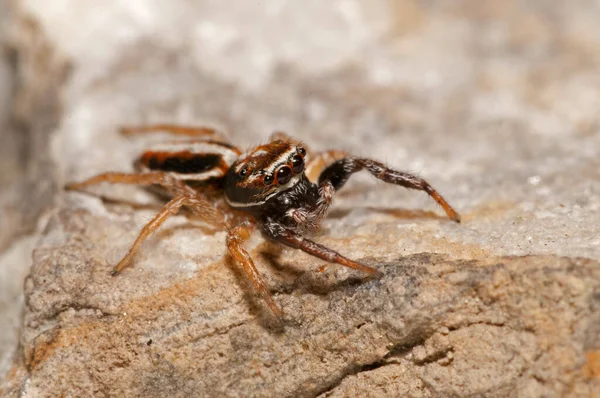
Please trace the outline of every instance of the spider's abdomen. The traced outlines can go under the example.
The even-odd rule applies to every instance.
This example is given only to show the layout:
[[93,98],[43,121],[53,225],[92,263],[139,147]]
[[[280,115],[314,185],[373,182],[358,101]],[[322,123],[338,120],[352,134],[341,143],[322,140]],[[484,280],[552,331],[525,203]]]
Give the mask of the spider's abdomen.
[[224,177],[227,171],[239,155],[239,151],[230,145],[214,141],[179,141],[168,143],[163,143],[155,145],[141,155],[136,162],[136,166],[143,171],[164,171],[181,180],[200,182]]
[[147,151],[140,158],[139,162],[151,170],[159,170],[169,172],[174,172],[182,174],[194,174],[206,172],[220,167],[222,162],[222,157],[217,154],[197,154],[189,151],[175,152],[159,152]]

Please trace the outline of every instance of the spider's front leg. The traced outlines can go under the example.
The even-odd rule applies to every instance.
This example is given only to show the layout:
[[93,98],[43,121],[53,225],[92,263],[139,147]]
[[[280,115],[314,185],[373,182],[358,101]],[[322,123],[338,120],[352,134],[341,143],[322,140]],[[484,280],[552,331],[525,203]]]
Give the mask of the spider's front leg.
[[347,267],[365,272],[369,274],[378,274],[377,270],[373,268],[349,259],[335,251],[313,241],[305,238],[299,234],[274,221],[269,221],[261,226],[264,234],[269,238],[275,241],[290,247],[301,250],[313,256],[331,263],[335,263],[343,265]]
[[315,182],[319,180],[319,177],[323,170],[335,162],[341,159],[348,157],[349,155],[347,152],[338,150],[328,150],[328,151],[317,153],[313,156],[310,157],[310,161],[307,163],[305,172],[307,177],[310,181]]
[[282,311],[277,305],[269,292],[250,255],[243,247],[243,243],[249,239],[254,230],[255,226],[249,222],[245,222],[235,227],[229,231],[227,238],[227,245],[231,254],[238,264],[242,266],[247,276],[256,290],[266,302],[275,315],[280,319],[282,316]]
[[425,192],[437,202],[445,211],[449,218],[458,223],[460,222],[460,216],[447,202],[427,181],[412,174],[392,169],[377,161],[370,159],[349,157],[337,161],[326,168],[320,175],[319,180],[320,185],[326,181],[330,181],[337,192],[344,184],[345,184],[351,175],[363,169],[365,169],[377,178],[385,182]]

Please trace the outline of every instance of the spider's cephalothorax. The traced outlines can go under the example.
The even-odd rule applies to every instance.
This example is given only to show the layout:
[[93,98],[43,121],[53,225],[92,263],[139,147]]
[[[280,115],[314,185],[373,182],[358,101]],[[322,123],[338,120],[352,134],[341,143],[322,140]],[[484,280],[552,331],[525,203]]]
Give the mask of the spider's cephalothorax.
[[278,140],[265,145],[257,147],[242,157],[230,167],[225,177],[224,185],[225,189],[225,199],[231,207],[251,213],[269,233],[271,224],[278,223],[295,231],[309,231],[317,228],[319,219],[323,217],[331,201],[333,190],[330,184],[325,184],[323,189],[319,189],[318,185],[309,181],[305,174],[305,164],[306,150],[302,145],[282,140]]
[[301,146],[280,140],[257,147],[248,153],[241,156],[229,169],[225,177],[225,197],[227,202],[231,207],[255,212],[263,205],[275,196],[295,186],[303,179],[304,169],[304,159],[307,151]]
[[[377,273],[375,269],[349,259],[330,249],[304,237],[306,233],[316,230],[331,204],[335,192],[341,188],[352,174],[364,169],[380,180],[412,189],[424,191],[440,204],[452,220],[460,222],[459,216],[437,191],[424,180],[411,174],[391,169],[379,162],[369,159],[352,157],[340,151],[327,151],[308,159],[307,151],[303,145],[288,139],[277,139],[253,149],[244,154],[235,147],[215,138],[218,134],[209,128],[192,128],[168,125],[154,125],[122,130],[128,134],[164,131],[171,134],[198,137],[191,141],[176,141],[156,145],[143,153],[136,162],[137,173],[103,173],[80,183],[68,184],[67,189],[78,189],[102,182],[137,184],[159,186],[172,197],[159,214],[145,226],[127,254],[112,270],[113,276],[128,265],[144,240],[169,217],[185,206],[211,224],[228,230],[227,246],[232,257],[242,266],[253,285],[277,316],[282,316],[281,311],[274,301],[243,244],[257,225],[265,237],[275,242],[300,250],[329,262],[336,263],[371,274]],[[225,201],[233,212],[231,217],[226,217],[209,199],[222,190]],[[235,214],[245,214],[243,218],[236,222]]]

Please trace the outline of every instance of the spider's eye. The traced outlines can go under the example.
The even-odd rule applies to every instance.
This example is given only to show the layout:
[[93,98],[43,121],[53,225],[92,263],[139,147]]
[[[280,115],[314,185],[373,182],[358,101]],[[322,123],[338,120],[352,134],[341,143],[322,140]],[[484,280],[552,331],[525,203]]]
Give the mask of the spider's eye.
[[238,172],[239,176],[243,177],[247,175],[247,171],[248,171],[246,167],[244,167]]
[[292,159],[292,169],[295,175],[301,173],[304,167],[304,159],[299,155],[295,155]]
[[298,147],[297,149],[298,153],[302,156],[305,156],[306,155],[306,151],[305,148],[301,147]]
[[263,182],[268,185],[272,183],[273,181],[273,176],[268,174],[264,177]]
[[280,168],[279,168],[277,172],[276,172],[278,184],[283,185],[290,181],[290,180],[292,176],[292,171],[290,167],[288,166],[284,166]]

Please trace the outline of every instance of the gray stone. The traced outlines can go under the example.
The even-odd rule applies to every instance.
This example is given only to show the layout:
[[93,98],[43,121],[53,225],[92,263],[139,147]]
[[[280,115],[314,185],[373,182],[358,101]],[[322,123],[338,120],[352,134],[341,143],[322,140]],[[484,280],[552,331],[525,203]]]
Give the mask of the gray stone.
[[[600,235],[600,115],[600,44],[599,5],[593,2],[361,1],[248,2],[171,1],[109,2],[24,0],[10,3],[14,25],[6,35],[11,57],[0,77],[10,107],[0,149],[12,177],[3,176],[2,208],[0,321],[11,329],[0,341],[0,392],[10,396],[487,396],[590,396],[600,389]],[[374,279],[330,265],[292,250],[275,251],[257,235],[247,246],[285,315],[283,326],[276,321],[225,251],[223,232],[214,232],[186,214],[175,216],[149,240],[130,268],[113,279],[108,273],[162,203],[142,188],[104,185],[90,189],[91,194],[63,193],[61,185],[108,170],[132,171],[131,160],[149,143],[163,137],[124,138],[118,134],[118,126],[156,122],[217,126],[243,148],[265,141],[270,132],[283,129],[317,151],[335,147],[379,159],[397,168],[417,172],[439,190],[463,216],[463,224],[453,224],[426,196],[356,175],[340,193],[316,240],[381,270],[382,276]],[[8,148],[25,148],[30,155],[23,162]]]

